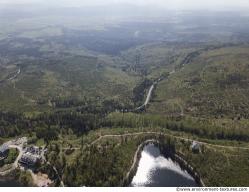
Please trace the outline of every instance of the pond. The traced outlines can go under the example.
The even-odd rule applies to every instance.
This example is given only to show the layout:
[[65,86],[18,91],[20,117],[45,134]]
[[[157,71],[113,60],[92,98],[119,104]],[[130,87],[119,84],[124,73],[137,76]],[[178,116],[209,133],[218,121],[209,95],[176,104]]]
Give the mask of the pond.
[[169,158],[168,159],[162,155],[158,147],[153,144],[147,144],[143,149],[136,174],[131,182],[130,186],[137,187],[194,187],[198,186],[198,185],[192,176],[185,170],[181,169],[180,165]]

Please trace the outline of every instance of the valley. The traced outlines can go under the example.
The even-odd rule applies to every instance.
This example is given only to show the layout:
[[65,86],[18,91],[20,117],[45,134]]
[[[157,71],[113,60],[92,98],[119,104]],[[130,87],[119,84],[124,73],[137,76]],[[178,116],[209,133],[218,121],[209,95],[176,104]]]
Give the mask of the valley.
[[[249,103],[248,99],[249,89],[249,52],[248,21],[247,17],[236,12],[203,12],[202,16],[195,12],[156,12],[156,17],[136,15],[113,17],[99,10],[98,16],[86,17],[81,13],[87,10],[75,10],[74,14],[63,9],[53,13],[47,10],[48,17],[39,15],[45,11],[37,8],[36,12],[18,16],[12,15],[12,25],[5,18],[0,18],[3,28],[0,32],[0,146],[22,137],[27,138],[25,145],[8,145],[9,149],[0,161],[0,172],[6,179],[10,177],[10,184],[29,186],[41,185],[48,186],[90,187],[103,186],[130,186],[138,170],[138,162],[146,155],[140,145],[152,140],[157,147],[147,154],[157,154],[154,160],[171,158],[167,163],[177,163],[177,170],[181,168],[196,185],[202,182],[208,187],[231,186],[249,186]],[[35,147],[42,151],[42,160],[23,169],[19,161],[25,149]],[[13,147],[18,149],[19,155],[11,153]],[[197,145],[198,151],[192,146]],[[166,181],[159,184],[167,185]]]

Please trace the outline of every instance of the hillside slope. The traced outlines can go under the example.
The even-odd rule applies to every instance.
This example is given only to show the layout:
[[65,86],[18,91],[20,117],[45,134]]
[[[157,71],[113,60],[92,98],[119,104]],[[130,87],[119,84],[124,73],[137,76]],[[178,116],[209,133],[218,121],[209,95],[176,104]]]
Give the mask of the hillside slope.
[[208,117],[217,117],[242,118],[240,117],[248,118],[248,112],[249,102],[248,98],[249,90],[249,47],[242,45],[240,46],[232,46],[203,51],[198,55],[189,63],[184,66],[168,79],[159,84],[155,92],[155,98],[149,109],[150,112],[161,113],[171,115],[186,115]]

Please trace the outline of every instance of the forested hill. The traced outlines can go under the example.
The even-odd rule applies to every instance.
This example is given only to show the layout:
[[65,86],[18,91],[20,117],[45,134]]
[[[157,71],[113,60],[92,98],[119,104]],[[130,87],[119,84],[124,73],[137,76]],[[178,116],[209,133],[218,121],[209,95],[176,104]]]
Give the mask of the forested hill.
[[212,50],[203,51],[184,66],[167,80],[160,83],[156,89],[154,101],[149,110],[150,112],[163,113],[169,115],[188,115],[197,117],[214,118],[247,119],[249,118],[248,110],[249,106],[248,96],[249,92],[249,45],[235,45],[233,46],[223,47]]

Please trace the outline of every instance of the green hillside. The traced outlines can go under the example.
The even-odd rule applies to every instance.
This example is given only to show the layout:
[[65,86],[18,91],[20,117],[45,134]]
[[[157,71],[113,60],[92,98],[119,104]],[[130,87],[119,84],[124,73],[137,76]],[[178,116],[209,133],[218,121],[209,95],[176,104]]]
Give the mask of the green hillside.
[[203,51],[197,56],[178,70],[166,80],[162,81],[158,86],[155,92],[154,102],[150,104],[149,112],[154,113],[160,113],[170,115],[185,115],[203,117],[222,118],[220,117],[237,118],[248,118],[248,111],[249,103],[248,99],[249,89],[249,46],[229,46],[231,47],[226,47]]
[[11,76],[11,71],[9,68],[9,72],[3,67],[6,72],[0,73],[0,78],[4,80],[0,85],[1,86],[0,93],[0,109],[23,112],[39,112],[51,110],[58,108],[58,103],[63,103],[72,100],[79,104],[67,105],[67,108],[77,106],[86,100],[92,100],[100,103],[106,100],[110,100],[118,102],[121,105],[132,105],[132,91],[139,79],[139,77],[126,73],[120,68],[118,63],[114,67],[109,64],[105,64],[105,59],[96,57],[70,55],[70,56],[59,58],[42,59],[33,61],[31,60],[22,60],[20,65],[21,72],[17,77],[12,80],[8,80],[8,76]]

